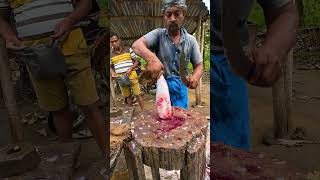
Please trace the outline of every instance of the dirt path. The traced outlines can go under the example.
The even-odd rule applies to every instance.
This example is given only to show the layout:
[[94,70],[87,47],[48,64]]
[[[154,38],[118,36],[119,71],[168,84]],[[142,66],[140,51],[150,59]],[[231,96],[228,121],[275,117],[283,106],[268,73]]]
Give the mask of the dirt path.
[[[318,155],[320,151],[320,145],[305,145],[301,147],[288,148],[281,146],[272,146],[268,147],[261,144],[261,140],[264,133],[268,131],[272,132],[273,124],[272,94],[271,89],[264,89],[253,87],[249,87],[250,97],[250,106],[252,130],[252,135],[253,151],[265,152],[276,156],[277,158],[285,160],[299,168],[310,172],[311,171],[320,170],[320,156]],[[320,75],[320,71],[310,71],[296,70],[293,77],[294,81],[293,84],[294,94],[292,112],[292,121],[294,127],[301,127],[305,129],[307,133],[307,139],[318,141],[320,140],[320,98],[320,85],[319,81]]]

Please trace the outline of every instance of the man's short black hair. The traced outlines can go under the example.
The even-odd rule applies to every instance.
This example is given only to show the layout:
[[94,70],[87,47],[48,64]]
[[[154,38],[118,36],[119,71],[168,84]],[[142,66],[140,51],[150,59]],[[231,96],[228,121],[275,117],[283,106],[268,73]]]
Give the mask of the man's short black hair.
[[119,40],[120,38],[117,33],[111,32],[110,33],[110,38],[114,36],[118,38]]

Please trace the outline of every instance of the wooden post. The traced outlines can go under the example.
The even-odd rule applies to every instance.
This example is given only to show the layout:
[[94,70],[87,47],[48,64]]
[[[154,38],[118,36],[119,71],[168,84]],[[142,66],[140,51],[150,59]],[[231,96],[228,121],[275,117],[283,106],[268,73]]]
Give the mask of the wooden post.
[[[255,47],[256,49],[256,39],[258,27],[256,24],[250,24],[248,25],[249,39],[249,45],[248,49],[249,47],[248,51],[253,51],[254,49]],[[254,119],[250,119],[252,123],[255,123]]]
[[9,61],[7,53],[5,46],[5,42],[3,38],[1,36],[0,38],[0,77],[2,90],[3,94],[3,98],[8,112],[10,124],[11,135],[11,139],[12,143],[15,143],[22,140],[22,127],[20,122],[19,121],[19,116],[16,105],[16,100],[14,92],[15,92],[12,83],[11,77],[11,73],[8,65]]
[[0,89],[0,105],[1,107],[4,103],[3,95],[1,86]]
[[113,103],[113,106],[116,107],[117,107],[117,101],[114,88],[112,81],[112,77],[110,72],[110,87],[111,95]]
[[286,63],[282,65],[282,76],[275,84],[272,89],[273,99],[274,122],[274,134],[275,138],[281,138],[285,137],[289,134],[291,126],[291,116],[292,88],[292,84],[293,62],[293,51],[292,49],[289,53],[287,58],[288,58]]
[[256,39],[258,28],[259,27],[255,24],[250,24],[248,25],[249,39],[249,51],[253,50],[256,46]]
[[[197,41],[200,47],[199,47],[201,51],[202,46],[201,48],[201,38],[202,34],[201,31],[203,28],[201,21],[201,17],[200,16],[198,22],[197,37]],[[200,79],[198,87],[195,89],[196,97],[196,103],[194,104],[198,105],[201,105],[201,88],[202,80]]]
[[200,45],[200,53],[202,57],[202,60],[204,58],[203,54],[205,47],[204,39],[205,35],[205,30],[204,26],[205,28],[204,23],[205,22],[201,23],[201,36],[200,40],[201,38]]
[[128,168],[129,176],[130,180],[145,180],[144,164],[143,163],[142,151],[138,148],[136,142],[132,141],[130,142],[129,142],[124,145],[124,149],[125,157]]

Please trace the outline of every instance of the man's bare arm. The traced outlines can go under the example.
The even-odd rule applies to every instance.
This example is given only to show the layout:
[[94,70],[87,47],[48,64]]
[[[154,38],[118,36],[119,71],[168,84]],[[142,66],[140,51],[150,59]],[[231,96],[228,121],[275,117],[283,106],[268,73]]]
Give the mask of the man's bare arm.
[[75,9],[67,18],[68,18],[74,22],[74,24],[78,23],[81,20],[88,15],[92,7],[92,0],[80,0],[77,5]]
[[265,17],[267,24],[268,29],[267,31],[267,35],[264,44],[267,46],[279,51],[278,53],[283,57],[287,54],[290,49],[294,46],[296,40],[298,23],[298,13],[295,7],[294,2],[295,1],[291,1],[291,2],[287,4],[282,7],[275,9],[265,9],[264,11]]
[[113,77],[117,75],[117,74],[114,69],[113,65],[110,65],[110,70],[111,74]]
[[189,77],[188,78],[189,84],[189,88],[194,89],[199,85],[199,81],[202,75],[203,69],[203,63],[198,63],[200,64],[196,64],[194,67],[194,70],[191,76]]
[[133,58],[134,63],[132,67],[131,65],[131,68],[134,69],[138,67],[139,66],[139,62],[138,58]]
[[262,46],[254,50],[252,55],[254,61],[256,65],[256,69],[255,74],[251,77],[249,81],[253,84],[258,83],[262,83],[266,85],[266,86],[270,86],[280,78],[281,74],[281,65],[285,59],[288,52],[293,46],[296,40],[297,29],[298,21],[298,14],[294,5],[293,0],[285,5],[279,8],[271,9],[264,9],[265,18],[266,20],[268,29],[266,38]]
[[195,65],[194,70],[192,74],[192,76],[196,78],[198,81],[201,77],[203,72],[203,63],[198,63],[200,64]]
[[128,75],[130,76],[133,70],[137,67],[138,67],[139,63],[139,62],[136,57],[135,59],[134,57],[133,62],[134,60],[134,64],[128,69],[127,74]]
[[3,16],[0,16],[0,34],[4,37],[11,35],[11,36],[14,35],[14,36],[16,35],[13,30],[9,23],[7,22]]
[[152,78],[155,79],[159,78],[159,75],[161,75],[164,67],[163,66],[163,65],[156,55],[150,50],[148,49],[147,44],[148,46],[147,41],[145,37],[141,37],[141,38],[134,42],[134,43],[132,46],[133,51],[139,56],[145,59],[148,63],[147,67],[147,71],[150,73]]
[[81,20],[88,15],[92,7],[92,1],[90,0],[80,0],[77,4],[76,8],[74,10],[70,15],[65,18],[60,22],[57,24],[54,31],[56,33],[51,37],[55,38],[58,38],[64,34],[70,32],[75,24],[79,22]]
[[141,38],[134,42],[134,44],[132,46],[133,51],[139,56],[143,58],[149,62],[150,61],[159,60],[156,56],[152,51],[148,49],[147,45],[148,45],[147,41],[145,37],[141,37]]
[[0,22],[0,35],[5,39],[6,43],[6,47],[10,49],[18,49],[24,47],[21,45],[23,45],[21,41],[20,40],[19,41],[15,32],[7,20],[7,14],[3,13],[5,12],[9,13],[9,10],[7,10],[2,12],[1,11]]

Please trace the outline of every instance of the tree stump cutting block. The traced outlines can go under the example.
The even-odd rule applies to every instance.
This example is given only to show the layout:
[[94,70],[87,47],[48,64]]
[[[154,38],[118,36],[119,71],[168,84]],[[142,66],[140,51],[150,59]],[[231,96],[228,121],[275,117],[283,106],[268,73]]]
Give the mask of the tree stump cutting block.
[[[205,139],[208,126],[208,122],[204,116],[198,112],[184,110],[175,106],[173,109],[173,119],[164,120],[159,118],[155,110],[143,112],[133,118],[133,122],[131,126],[131,131],[133,140],[127,147],[127,152],[132,152],[131,157],[126,153],[129,160],[133,160],[142,159],[143,164],[150,166],[152,170],[153,179],[160,179],[159,168],[162,168],[168,170],[182,170],[182,179],[202,180],[204,176],[205,156]],[[142,169],[139,167],[129,167],[129,170]],[[132,162],[128,162],[127,164],[132,164],[137,165],[142,163]],[[136,153],[135,148],[141,149],[141,153]],[[132,158],[132,156],[136,156],[141,154],[141,157]],[[132,174],[137,174],[137,172],[132,172]]]

